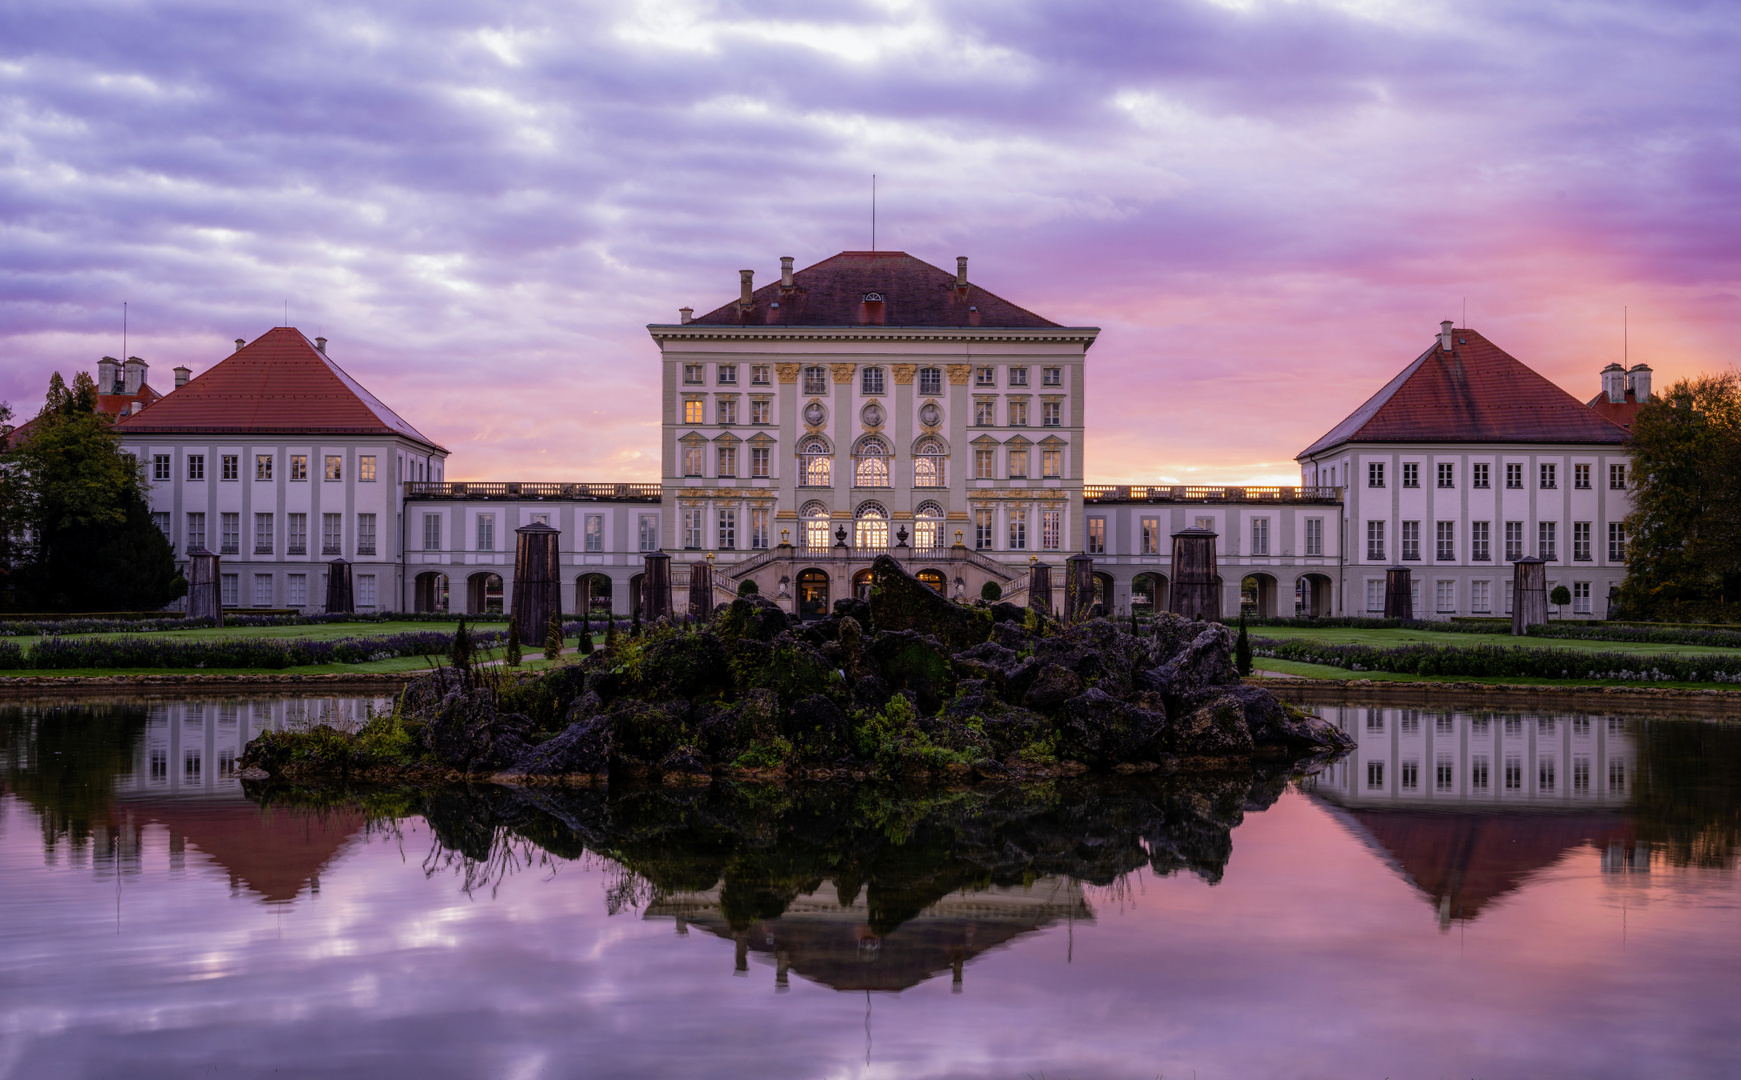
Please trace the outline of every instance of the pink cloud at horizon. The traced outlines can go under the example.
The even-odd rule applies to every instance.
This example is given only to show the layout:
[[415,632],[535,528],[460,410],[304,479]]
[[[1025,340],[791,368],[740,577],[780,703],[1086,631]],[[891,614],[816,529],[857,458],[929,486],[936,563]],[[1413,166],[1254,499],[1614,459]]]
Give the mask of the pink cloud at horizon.
[[974,5],[947,3],[450,3],[418,7],[67,4],[14,7],[0,17],[0,283],[0,399],[34,412],[51,370],[78,371],[120,351],[120,303],[129,302],[129,351],[146,358],[161,389],[179,362],[201,371],[282,319],[331,340],[334,359],[453,454],[450,478],[656,479],[658,356],[642,327],[729,300],[744,266],[765,282],[788,253],[804,265],[868,242],[869,174],[879,174],[878,243],[944,265],[966,253],[976,282],[1055,321],[1104,327],[1090,358],[1086,475],[1092,482],[1292,482],[1295,455],[1423,350],[1443,317],[1467,322],[1583,400],[1595,395],[1599,368],[1622,355],[1622,309],[1630,309],[1630,359],[1656,368],[1656,383],[1728,367],[1741,317],[1741,164],[1733,101],[1741,100],[1741,10],[1698,4],[1404,4],[1373,0]]

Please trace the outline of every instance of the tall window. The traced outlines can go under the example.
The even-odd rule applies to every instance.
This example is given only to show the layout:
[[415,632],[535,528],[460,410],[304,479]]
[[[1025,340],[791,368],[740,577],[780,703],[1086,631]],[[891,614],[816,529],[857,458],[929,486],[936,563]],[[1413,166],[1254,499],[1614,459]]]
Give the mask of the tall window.
[[1491,561],[1490,539],[1490,523],[1485,521],[1471,522],[1471,561]]
[[813,487],[826,487],[831,485],[831,460],[826,443],[819,439],[813,439],[800,446],[800,486]]
[[1419,488],[1419,463],[1413,462],[1404,462],[1402,466],[1402,487],[1407,488]]
[[771,413],[772,401],[766,398],[756,398],[751,400],[751,425],[767,425],[771,423]]
[[1401,550],[1400,558],[1405,561],[1416,561],[1420,559],[1420,523],[1416,521],[1402,521],[1400,538]]
[[1609,464],[1609,489],[1614,490],[1624,490],[1626,486],[1626,464]]
[[1368,468],[1368,478],[1369,488],[1385,488],[1385,465],[1381,462],[1371,462]]
[[722,508],[717,511],[717,545],[720,550],[732,550],[736,549],[737,529],[737,510],[730,508]]
[[718,384],[735,386],[738,382],[738,373],[736,364],[721,364],[716,367]]
[[1027,550],[1028,522],[1028,507],[1013,504],[1008,507],[1007,513],[1009,534],[1009,550],[1018,551]]
[[301,607],[307,605],[307,574],[287,574],[287,592],[286,599],[289,607]]
[[221,545],[220,554],[234,554],[240,551],[240,514],[227,512],[220,514],[221,533],[220,537]]
[[1471,583],[1471,612],[1477,614],[1486,614],[1491,612],[1491,583],[1487,581],[1476,581]]
[[1441,561],[1451,561],[1455,560],[1454,549],[1455,545],[1454,538],[1456,523],[1452,521],[1437,521],[1436,526],[1436,560]]
[[1438,580],[1436,584],[1436,613],[1454,613],[1456,609],[1455,588],[1455,581],[1449,580]]
[[1008,406],[1009,426],[1027,426],[1029,401],[1023,397],[1009,400]]
[[1062,548],[1062,511],[1056,510],[1042,510],[1041,515],[1041,550],[1056,551]]
[[862,369],[861,374],[861,392],[865,395],[883,395],[885,391],[885,369],[873,366]]
[[275,515],[271,513],[255,513],[255,534],[254,553],[269,555],[275,551],[275,540],[274,533]]
[[820,395],[828,393],[828,368],[821,366],[809,366],[803,370],[803,381],[804,393],[808,395]]
[[705,423],[705,398],[694,398],[683,401],[684,413],[683,423],[697,425]]
[[1042,478],[1062,478],[1062,450],[1054,448],[1041,450],[1042,466]]
[[914,487],[946,487],[946,458],[941,441],[934,438],[927,438],[920,441],[915,450],[914,463]]
[[1490,489],[1490,465],[1486,463],[1474,463],[1471,467],[1472,472],[1471,487],[1479,489]]
[[1509,562],[1514,562],[1524,558],[1524,523],[1520,521],[1507,521],[1505,525],[1505,559]]
[[493,514],[479,516],[476,520],[476,551],[487,552],[495,550],[495,518]]
[[943,392],[943,369],[935,367],[925,367],[918,370],[918,392],[920,396],[940,396]]
[[187,480],[192,481],[203,481],[205,459],[203,454],[189,454],[187,458]]
[[152,511],[151,516],[152,525],[162,533],[166,540],[173,542],[171,535],[171,516],[169,512],[159,511]]
[[1574,489],[1585,490],[1591,488],[1591,466],[1587,464],[1574,464]]
[[287,517],[287,555],[306,555],[308,548],[308,515],[304,513],[289,513]]
[[938,548],[945,546],[944,531],[944,512],[937,503],[928,501],[919,505],[915,513],[914,536],[914,547],[922,550]]
[[737,424],[737,398],[733,396],[721,396],[716,399],[716,421],[718,425],[725,426]]
[[1012,387],[1025,387],[1029,385],[1028,374],[1028,368],[1024,366],[1013,366],[1008,369],[1008,385]]
[[974,511],[975,519],[975,549],[980,550],[992,549],[994,545],[994,511],[988,508],[979,508]]
[[1266,556],[1270,554],[1270,520],[1266,518],[1253,518],[1252,523],[1252,544],[1250,554],[1254,556]]
[[1305,523],[1305,555],[1310,556],[1323,556],[1323,541],[1324,519],[1320,518],[1306,518]]
[[1454,488],[1454,463],[1437,463],[1437,487],[1441,489],[1449,489]]
[[704,445],[697,442],[685,444],[683,448],[684,473],[685,477],[700,477],[704,475]]
[[167,481],[171,479],[171,457],[167,454],[153,455],[153,481]]
[[814,551],[827,550],[831,543],[828,511],[819,503],[810,503],[804,507],[801,513],[803,524],[803,541],[806,547]]
[[221,455],[221,479],[225,481],[239,481],[239,455]]
[[[234,607],[239,606],[239,574],[220,574],[220,602],[225,607]],[[199,760],[195,754],[189,771],[196,777],[199,770]]]
[[645,514],[639,516],[638,525],[638,532],[639,550],[644,552],[655,551],[658,547],[658,520],[656,515]]
[[751,477],[756,478],[768,478],[770,474],[771,450],[763,445],[750,448]]
[[1087,532],[1086,539],[1087,545],[1086,549],[1088,554],[1106,554],[1106,519],[1102,517],[1091,517],[1086,519]]
[[[442,546],[441,540],[442,522],[441,515],[433,513],[425,513],[423,517],[423,549],[427,551],[440,551]],[[293,521],[292,528],[294,533],[295,523],[293,514]]]
[[1557,522],[1544,522],[1538,522],[1538,554],[1541,559],[1552,561],[1557,560]]
[[976,398],[975,403],[975,425],[983,427],[995,426],[995,398]]
[[583,543],[585,552],[603,552],[603,525],[604,519],[602,514],[586,514],[584,520]]
[[717,476],[724,478],[731,478],[737,476],[737,447],[729,445],[717,446],[717,461],[718,469]]
[[[342,515],[337,513],[327,513],[322,515],[323,534],[322,551],[323,555],[342,555]],[[479,550],[488,550],[486,547]],[[493,517],[489,520],[493,523]]]
[[750,549],[765,549],[769,547],[769,521],[770,511],[766,508],[751,508],[750,513]]
[[358,461],[358,478],[360,482],[374,482],[376,478],[376,455],[360,455]]
[[1049,427],[1061,427],[1061,413],[1062,403],[1057,401],[1044,401],[1042,405],[1042,426]]
[[855,459],[854,485],[858,487],[890,487],[890,467],[888,446],[879,438],[866,438],[861,444]]
[[308,455],[290,455],[290,481],[306,481],[308,477]]
[[359,513],[357,519],[357,542],[356,555],[376,555],[376,531],[377,515],[373,513]]
[[1573,561],[1592,561],[1591,522],[1573,522]]
[[854,525],[854,547],[878,550],[887,548],[889,543],[889,524],[887,512],[882,506],[874,503],[867,503],[856,511]]
[[1384,602],[1385,582],[1380,579],[1369,579],[1366,583],[1366,611],[1371,612],[1382,612],[1384,608]]
[[1557,489],[1557,465],[1550,463],[1542,463],[1540,467],[1540,489]]
[[994,479],[996,475],[995,460],[995,450],[988,447],[982,447],[974,449],[974,478],[979,479]]
[[1608,528],[1608,558],[1610,562],[1619,563],[1624,562],[1626,557],[1625,548],[1626,541],[1625,526],[1622,522],[1610,522]]
[[1145,555],[1156,555],[1160,553],[1160,520],[1156,518],[1142,518],[1140,523],[1141,537],[1141,553]]
[[337,481],[342,480],[342,455],[326,455],[324,477],[328,481]]
[[1523,465],[1519,463],[1507,463],[1506,468],[1506,488],[1512,490],[1521,490],[1523,486]]
[[685,549],[700,549],[703,545],[703,535],[705,510],[701,508],[688,508],[683,511],[683,545]]
[[1367,521],[1367,560],[1372,561],[1383,561],[1385,557],[1385,521]]
[[1024,479],[1028,476],[1029,452],[1026,448],[1010,448],[1008,452],[1008,479]]
[[273,454],[256,454],[256,481],[270,481],[273,477]]
[[376,574],[358,574],[356,578],[355,605],[364,610],[373,610],[377,605]]

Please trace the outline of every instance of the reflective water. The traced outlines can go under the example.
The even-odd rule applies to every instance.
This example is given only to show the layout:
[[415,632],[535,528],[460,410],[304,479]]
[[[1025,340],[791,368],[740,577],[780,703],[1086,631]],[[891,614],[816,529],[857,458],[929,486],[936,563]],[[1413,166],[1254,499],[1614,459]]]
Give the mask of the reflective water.
[[1003,792],[755,791],[720,785],[700,792],[300,791],[245,786],[231,776],[235,752],[259,726],[365,713],[370,702],[204,702],[0,711],[0,1077],[216,1076],[1197,1077],[1733,1077],[1741,1052],[1733,1004],[1741,998],[1741,727],[1657,720],[1330,710],[1360,740],[1359,750],[1319,774],[1080,782]]

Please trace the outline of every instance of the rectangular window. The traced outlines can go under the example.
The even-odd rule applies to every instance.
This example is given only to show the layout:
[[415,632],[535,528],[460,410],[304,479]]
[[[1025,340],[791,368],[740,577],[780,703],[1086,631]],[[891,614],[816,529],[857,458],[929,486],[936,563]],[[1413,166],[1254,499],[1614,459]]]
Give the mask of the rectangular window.
[[1572,787],[1575,795],[1588,795],[1590,788],[1590,765],[1589,758],[1581,756],[1574,759],[1572,774]]
[[360,455],[359,459],[358,478],[360,482],[374,482],[376,478],[376,455]]
[[995,479],[995,450],[988,448],[975,448],[974,453],[974,478],[979,479]]
[[221,455],[221,480],[226,481],[239,481],[239,455]]
[[1453,759],[1445,755],[1441,755],[1436,759],[1435,778],[1435,790],[1446,793],[1452,789],[1454,781],[1454,764]]
[[995,368],[988,366],[980,366],[975,369],[975,385],[981,387],[992,387],[996,385],[995,374]]
[[1520,756],[1510,755],[1505,758],[1504,765],[1504,788],[1509,791],[1520,791],[1522,787],[1522,761]]
[[1382,612],[1384,608],[1384,599],[1385,583],[1378,579],[1369,579],[1366,583],[1366,611],[1371,612]]
[[1419,769],[1418,762],[1411,760],[1405,760],[1400,763],[1399,774],[1399,789],[1404,790],[1417,790],[1419,783]]
[[769,521],[770,511],[766,508],[751,508],[750,513],[750,548],[760,550],[769,548]]
[[253,579],[253,594],[252,603],[253,607],[267,608],[271,607],[273,602],[273,578],[271,574],[254,574]]
[[757,398],[751,400],[751,424],[756,425],[766,425],[771,424],[771,416],[772,400],[764,398]]
[[304,607],[307,603],[307,574],[289,574],[287,578],[287,591],[286,598],[288,606],[295,608]]
[[1515,582],[1511,580],[1504,581],[1504,599],[1503,614],[1510,615],[1513,613]]
[[1413,462],[1404,462],[1402,466],[1402,487],[1407,488],[1419,488],[1419,463]]
[[861,392],[865,395],[885,395],[885,372],[882,367],[865,367],[861,373]]
[[975,509],[975,550],[987,550],[993,547],[994,512],[987,508]]
[[1474,463],[1472,467],[1472,476],[1471,487],[1478,489],[1490,489],[1490,465],[1486,463]]
[[220,601],[223,607],[239,607],[239,574],[220,574]]
[[1384,786],[1384,763],[1380,761],[1368,761],[1367,766],[1367,788],[1373,790],[1382,790]]
[[357,536],[356,555],[376,555],[376,531],[377,515],[373,513],[360,513],[357,517]]
[[202,481],[204,477],[204,454],[190,454],[187,458],[187,480],[192,481]]
[[1054,387],[1062,386],[1062,367],[1049,366],[1042,369],[1042,385]]
[[1489,758],[1484,755],[1476,755],[1471,759],[1470,782],[1471,790],[1483,792],[1487,791],[1489,787]]
[[1507,463],[1506,468],[1506,489],[1521,490],[1523,486],[1523,465],[1519,463]]
[[1524,558],[1524,523],[1520,521],[1506,521],[1505,526],[1505,559],[1509,562],[1514,562]]
[[290,460],[291,466],[290,481],[306,481],[308,477],[308,455],[291,455]]
[[240,552],[240,513],[220,513],[220,554],[235,554]]
[[1368,480],[1369,488],[1385,488],[1385,465],[1381,462],[1371,462],[1368,468]]
[[1028,376],[1028,368],[1024,366],[1013,366],[1008,369],[1008,387],[1025,387],[1029,385]]
[[1624,794],[1626,787],[1626,769],[1625,762],[1621,760],[1610,760],[1608,774],[1608,790],[1610,794]]
[[1451,561],[1455,560],[1454,547],[1454,534],[1456,523],[1452,521],[1438,521],[1436,525],[1436,561]]
[[771,449],[767,447],[751,447],[750,455],[751,476],[757,478],[768,478],[770,474]]
[[719,385],[737,385],[738,379],[737,365],[733,364],[721,364],[716,367],[717,375],[717,381]]
[[1366,530],[1367,536],[1367,560],[1372,561],[1385,561],[1385,521],[1368,521]]
[[377,605],[377,577],[373,574],[358,574],[355,580],[355,595],[354,600],[356,607],[365,610],[373,610]]
[[1557,465],[1550,463],[1544,463],[1539,466],[1540,474],[1540,488],[1544,490],[1557,489]]
[[1626,464],[1610,464],[1609,469],[1609,489],[1614,490],[1626,490]]
[[327,513],[322,515],[322,554],[335,556],[342,555],[342,515],[337,513]]
[[171,459],[169,454],[159,454],[153,456],[153,481],[169,481],[171,477]]
[[703,542],[704,516],[704,510],[700,508],[691,508],[683,510],[683,544],[686,549],[700,549]]
[[684,410],[684,416],[683,423],[697,425],[705,423],[705,399],[701,398],[686,399],[683,404]]
[[1324,518],[1306,518],[1305,523],[1305,555],[1310,556],[1322,556],[1324,552],[1323,547]]
[[255,531],[254,554],[271,555],[275,549],[274,527],[275,515],[271,513],[255,513]]
[[724,478],[734,478],[737,473],[737,448],[733,446],[719,446],[717,452],[718,476]]
[[165,539],[173,541],[171,535],[171,516],[169,512],[154,512],[150,513],[152,525],[164,535]]
[[1441,613],[1453,613],[1457,611],[1455,581],[1441,580],[1436,582],[1435,598],[1436,602],[1436,612]]
[[1587,464],[1574,464],[1574,489],[1586,490],[1591,488],[1591,466]]
[[1538,522],[1538,555],[1542,560],[1557,561],[1557,522]]
[[736,538],[737,510],[728,508],[717,510],[717,527],[718,549],[723,550],[734,550],[736,546]]
[[1404,561],[1417,561],[1421,558],[1420,551],[1420,523],[1416,521],[1402,521],[1401,526],[1400,542],[1401,548],[1400,558]]
[[1057,449],[1045,449],[1041,451],[1042,463],[1042,477],[1047,478],[1062,478],[1062,451]]
[[751,385],[771,385],[771,366],[766,364],[751,365]]
[[640,515],[638,525],[638,532],[639,550],[645,552],[657,550],[658,544],[658,534],[657,517],[653,515]]
[[1016,448],[1008,450],[1008,479],[1025,479],[1028,475],[1029,454],[1026,448]]
[[1491,561],[1490,540],[1490,523],[1485,521],[1471,522],[1471,561]]
[[258,481],[269,481],[273,479],[273,454],[257,454],[255,478]]
[[1086,519],[1087,529],[1087,554],[1106,554],[1106,519],[1102,517],[1091,517]]
[[585,552],[603,552],[603,537],[604,519],[602,514],[587,514],[584,518],[583,544]]
[[1572,587],[1573,603],[1573,611],[1577,614],[1590,614],[1592,611],[1591,582],[1574,582]]
[[826,394],[828,390],[828,369],[821,366],[811,366],[805,368],[803,374],[804,393],[808,395],[819,395]]
[[1062,403],[1057,401],[1047,401],[1042,403],[1042,426],[1049,427],[1061,427],[1061,415]]
[[1610,562],[1621,563],[1625,561],[1626,554],[1625,549],[1626,542],[1625,525],[1621,522],[1610,522],[1608,528],[1608,558]]
[[1008,403],[1009,426],[1028,426],[1028,401],[1024,399],[1012,399]]
[[1491,610],[1491,583],[1487,581],[1473,581],[1471,585],[1471,611],[1475,614],[1489,614]]
[[342,480],[342,455],[325,455],[324,479],[328,481],[337,481]]
[[442,547],[442,518],[440,514],[426,513],[423,517],[423,549],[427,551],[439,551]]
[[1160,553],[1160,520],[1156,518],[1143,518],[1140,525],[1141,533],[1141,553],[1145,555],[1156,555]]
[[975,425],[984,427],[995,426],[995,398],[980,398],[975,400]]
[[716,399],[716,421],[718,425],[729,426],[737,423],[737,400],[735,396],[722,396]]
[[1007,512],[1009,531],[1009,550],[1018,551],[1027,550],[1028,511],[1026,507],[1011,505]]
[[190,552],[206,549],[206,514],[197,512],[191,512],[187,514],[186,539],[186,550]]
[[1592,561],[1591,522],[1573,522],[1573,561]]
[[1442,489],[1454,489],[1454,463],[1437,463],[1437,488]]
[[942,395],[943,377],[943,372],[941,368],[927,367],[918,371],[919,396],[938,396]]
[[683,369],[683,382],[687,385],[701,385],[704,381],[705,364],[684,364]]
[[700,477],[704,475],[704,464],[703,460],[704,446],[699,443],[685,445],[683,449],[684,465],[684,476],[689,477]]
[[[482,552],[495,551],[495,517],[492,513],[478,516],[476,520],[476,543],[475,550]],[[326,515],[327,518],[336,519],[337,515]]]
[[1556,760],[1549,756],[1543,756],[1538,761],[1538,791],[1545,793],[1551,793],[1555,791],[1557,782],[1556,771]]
[[1041,515],[1041,544],[1042,550],[1056,551],[1062,548],[1062,512],[1057,510],[1042,510]]
[[1266,556],[1270,554],[1269,544],[1270,522],[1269,518],[1254,518],[1251,523],[1252,527],[1252,544],[1250,554],[1254,556]]

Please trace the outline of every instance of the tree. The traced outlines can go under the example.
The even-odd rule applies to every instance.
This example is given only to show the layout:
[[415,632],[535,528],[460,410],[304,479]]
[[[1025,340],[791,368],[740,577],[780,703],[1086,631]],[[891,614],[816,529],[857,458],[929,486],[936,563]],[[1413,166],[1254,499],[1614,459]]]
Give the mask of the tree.
[[1246,625],[1246,617],[1242,608],[1238,626],[1238,633],[1235,645],[1235,664],[1238,674],[1242,677],[1250,677],[1252,670],[1252,653]]
[[1557,609],[1561,608],[1570,603],[1572,598],[1570,591],[1564,584],[1557,585],[1550,591],[1549,600]]
[[547,635],[545,645],[545,659],[551,663],[559,662],[562,653],[564,642],[564,633],[560,613],[552,611],[547,628]]
[[737,595],[741,597],[753,596],[759,594],[759,587],[755,581],[751,579],[746,579],[741,581],[737,589]]
[[517,619],[510,619],[506,646],[506,661],[508,666],[518,668],[522,663],[522,650],[521,641]]
[[589,617],[588,613],[583,611],[580,630],[578,636],[578,651],[583,655],[589,655],[594,651]]
[[1002,592],[1001,587],[996,581],[986,581],[981,588],[981,597],[988,602],[996,602],[1001,599]]
[[1635,508],[1626,520],[1628,576],[1619,593],[1623,610],[1634,616],[1658,616],[1677,604],[1741,600],[1741,376],[1734,371],[1676,382],[1662,397],[1654,397],[1638,411],[1630,438]]

